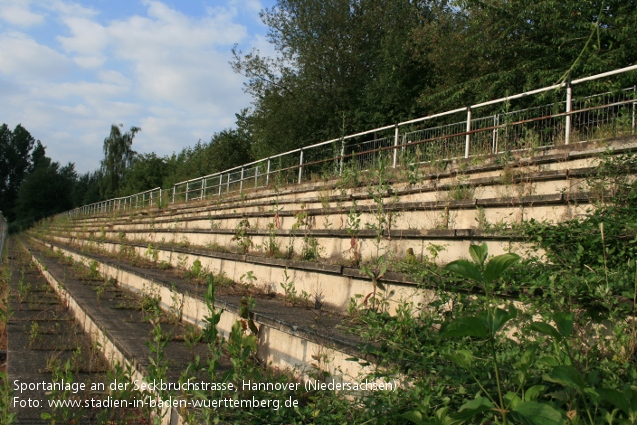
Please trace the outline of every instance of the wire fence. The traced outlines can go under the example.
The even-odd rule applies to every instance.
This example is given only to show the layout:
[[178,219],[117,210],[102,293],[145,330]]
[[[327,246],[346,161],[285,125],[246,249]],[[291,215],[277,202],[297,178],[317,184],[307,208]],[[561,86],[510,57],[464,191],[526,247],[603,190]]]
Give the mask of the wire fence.
[[[350,135],[279,154],[221,172],[177,183],[169,190],[158,188],[125,197],[108,200],[81,207],[66,213],[71,215],[104,213],[185,202],[208,200],[230,193],[241,193],[245,190],[301,183],[342,174],[345,168],[367,169],[383,154],[394,168],[417,162],[422,163],[497,154],[520,150],[544,148],[635,133],[637,104],[637,85],[610,92],[591,94],[587,91],[585,83],[615,75],[632,72],[633,79],[637,84],[637,65],[629,67],[490,101]],[[578,90],[578,96],[573,97],[573,88],[578,85]]]

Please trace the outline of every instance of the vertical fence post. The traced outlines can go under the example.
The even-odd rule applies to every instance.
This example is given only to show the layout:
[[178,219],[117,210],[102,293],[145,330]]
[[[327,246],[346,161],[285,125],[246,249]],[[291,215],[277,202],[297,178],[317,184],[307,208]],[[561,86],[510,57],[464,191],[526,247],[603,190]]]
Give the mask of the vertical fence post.
[[467,107],[467,115],[466,132],[467,132],[466,136],[465,151],[465,158],[469,158],[470,146],[470,141],[471,137],[469,132],[471,131],[471,107]]
[[161,209],[162,203],[162,191],[163,191],[161,187],[160,186],[159,194],[159,198],[158,207],[160,207]]
[[207,179],[205,177],[201,179],[203,180],[202,181],[201,198],[203,201],[205,198],[206,183]]
[[219,183],[218,196],[220,197],[222,193],[222,192],[223,174],[220,174],[219,179]]
[[299,174],[298,175],[298,184],[301,184],[302,180],[303,164],[303,160],[304,152],[302,148],[300,151]]
[[185,202],[188,202],[189,192],[189,182],[186,182],[186,189]]
[[240,189],[239,191],[241,195],[243,188],[244,173],[244,169],[242,166],[240,176]]
[[344,137],[341,141],[340,159],[339,176],[343,175],[342,174],[344,165],[345,146],[345,142]]
[[0,263],[2,262],[3,254],[8,231],[8,225],[6,220],[0,211]]
[[271,167],[271,161],[268,157],[267,167],[266,176],[266,187],[270,186],[269,185],[269,179]]
[[229,193],[230,179],[231,173],[227,173],[227,186],[226,186],[227,188],[226,193]]
[[256,165],[255,168],[255,190],[258,186],[258,179],[259,165]]
[[172,194],[172,204],[176,203],[175,202],[176,188],[176,183],[173,187]]
[[498,132],[499,118],[499,114],[495,114],[494,117],[494,121],[493,138],[492,145],[493,143],[492,152],[493,154],[497,154],[498,150]]
[[[633,102],[633,124],[631,128],[631,134],[635,134],[635,111],[637,108],[637,102]],[[637,99],[637,86],[633,86],[633,99]]]
[[570,141],[571,129],[571,121],[572,99],[572,88],[569,82],[566,86],[566,107],[565,130],[565,145],[568,145]]
[[397,124],[395,126],[394,144],[393,157],[393,168],[396,168],[397,162],[397,149],[399,142],[399,128]]

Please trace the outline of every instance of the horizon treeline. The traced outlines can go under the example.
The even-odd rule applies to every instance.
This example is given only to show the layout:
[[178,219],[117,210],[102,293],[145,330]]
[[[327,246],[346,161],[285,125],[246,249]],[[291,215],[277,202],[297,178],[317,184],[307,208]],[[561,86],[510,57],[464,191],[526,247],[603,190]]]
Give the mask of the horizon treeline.
[[[260,13],[268,29],[268,39],[277,55],[268,58],[255,49],[244,53],[235,47],[230,67],[246,78],[245,89],[254,98],[250,107],[237,112],[235,127],[213,134],[209,142],[200,142],[164,158],[153,153],[137,154],[132,147],[137,127],[124,132],[121,125],[113,125],[104,143],[104,158],[99,169],[79,176],[71,163],[63,167],[45,156],[44,146],[19,125],[12,131],[3,124],[0,144],[0,208],[11,221],[24,224],[61,211],[105,199],[132,194],[159,186],[169,188],[174,183],[224,170],[257,159],[356,132],[443,111],[637,63],[637,3],[622,0],[557,2],[550,0],[527,1],[465,0],[450,1],[366,0],[279,0],[275,6]],[[601,81],[599,89],[620,88],[629,83],[627,75]]]

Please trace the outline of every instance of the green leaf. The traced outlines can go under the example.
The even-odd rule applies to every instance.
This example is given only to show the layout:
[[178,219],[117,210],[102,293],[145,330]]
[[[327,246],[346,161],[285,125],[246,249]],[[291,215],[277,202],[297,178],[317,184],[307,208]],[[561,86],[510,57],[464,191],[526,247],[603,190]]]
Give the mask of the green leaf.
[[446,265],[445,269],[478,283],[482,283],[483,278],[482,274],[475,264],[466,260],[456,260]]
[[597,390],[598,394],[600,395],[602,399],[611,404],[617,407],[623,411],[626,415],[630,415],[631,407],[629,402],[623,393],[614,389],[602,388]]
[[495,309],[492,314],[487,314],[486,319],[489,328],[494,335],[497,332],[510,320],[517,317],[517,309],[511,304],[508,311],[503,309]]
[[470,351],[466,350],[458,350],[450,355],[449,354],[449,359],[461,367],[468,370],[472,368],[473,362],[473,355]]
[[488,329],[486,324],[483,319],[476,317],[472,317],[464,316],[466,317],[461,317],[443,327],[440,334],[441,338],[459,337],[463,337],[467,336],[479,338],[488,338]]
[[568,338],[571,334],[573,329],[574,315],[573,313],[566,313],[556,312],[553,317],[553,319],[560,333],[563,337]]
[[533,344],[528,348],[527,348],[520,358],[519,362],[517,362],[515,366],[522,371],[525,372],[527,371],[535,359],[535,354],[537,349],[537,345]]
[[541,403],[534,401],[525,401],[512,408],[511,415],[518,423],[525,425],[561,425],[565,423],[564,419],[560,411],[547,404]]
[[553,368],[549,374],[544,374],[543,379],[547,381],[559,384],[565,387],[572,388],[582,392],[587,386],[583,376],[573,366],[567,365],[558,365]]
[[554,338],[558,341],[561,341],[562,337],[561,333],[556,329],[552,326],[546,323],[542,322],[533,322],[529,327],[529,329]]
[[488,255],[488,248],[485,242],[481,245],[473,245],[475,244],[470,245],[469,250],[470,254],[474,261],[476,263],[481,266],[483,265]]
[[479,397],[475,399],[465,403],[460,408],[457,413],[453,413],[453,417],[458,420],[465,421],[481,413],[492,410],[494,407],[493,403],[486,397]]
[[501,276],[502,273],[512,265],[516,263],[520,259],[519,255],[512,253],[508,253],[506,254],[500,255],[493,258],[489,261],[485,268],[484,277],[486,283],[490,283],[494,281]]
[[534,385],[526,390],[524,396],[524,400],[527,401],[532,401],[537,399],[547,388],[545,385]]
[[552,367],[556,366],[560,364],[559,362],[555,357],[551,356],[544,356],[538,359],[538,364],[550,367]]
[[418,425],[423,425],[427,423],[428,423],[428,421],[424,421],[423,418],[422,413],[418,411],[407,411],[399,416],[403,418]]

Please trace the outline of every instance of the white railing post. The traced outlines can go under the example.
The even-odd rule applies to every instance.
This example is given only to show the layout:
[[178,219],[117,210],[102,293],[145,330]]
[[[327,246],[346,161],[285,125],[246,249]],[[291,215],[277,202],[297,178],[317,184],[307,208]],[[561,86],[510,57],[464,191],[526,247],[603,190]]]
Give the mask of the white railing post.
[[202,178],[202,187],[201,191],[202,191],[201,195],[201,199],[204,200],[205,198],[206,183],[207,179],[206,178]]
[[465,154],[465,158],[469,158],[470,148],[470,143],[471,135],[470,137],[471,125],[471,107],[467,107],[467,118],[466,129],[467,135],[466,133]]
[[303,162],[303,160],[304,152],[302,148],[300,151],[299,173],[298,176],[298,184],[301,184],[302,180]]
[[255,190],[258,186],[258,179],[259,165],[255,166]]
[[339,176],[342,175],[344,165],[345,145],[345,141],[344,137],[341,141],[340,159]]
[[572,88],[569,82],[566,86],[566,107],[565,130],[565,145],[568,145],[570,141],[571,129],[571,121],[572,99]]
[[227,184],[226,189],[227,187],[226,193],[229,193],[230,179],[231,173],[227,173]]
[[244,173],[244,169],[242,166],[240,176],[240,194],[242,193],[243,187]]
[[399,128],[397,124],[395,127],[394,143],[393,158],[393,163],[392,167],[396,169],[397,161],[397,149],[399,142]]
[[176,203],[175,202],[176,188],[176,183],[173,187],[172,194],[172,204]]
[[492,140],[492,152],[493,154],[497,154],[498,150],[498,132],[499,118],[499,114],[495,114],[494,117],[493,142]]
[[189,182],[186,182],[186,189],[185,202],[188,202],[189,194]]
[[270,186],[269,185],[269,179],[271,167],[271,161],[268,157],[267,167],[266,176],[266,187]]
[[219,183],[218,196],[220,197],[222,193],[222,192],[223,174],[220,174],[219,179]]
[[[635,134],[635,114],[637,107],[637,102],[633,102],[633,124],[631,128],[631,134]],[[637,90],[637,86],[633,86],[633,99],[637,99]]]

